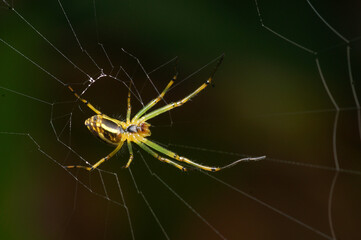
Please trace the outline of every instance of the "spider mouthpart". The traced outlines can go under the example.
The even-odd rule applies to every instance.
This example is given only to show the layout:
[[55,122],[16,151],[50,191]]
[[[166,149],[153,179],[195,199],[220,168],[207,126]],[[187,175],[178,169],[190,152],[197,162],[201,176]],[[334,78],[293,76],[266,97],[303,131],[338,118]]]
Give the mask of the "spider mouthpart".
[[90,123],[89,119],[86,119],[84,123],[87,127],[88,125],[89,127]]

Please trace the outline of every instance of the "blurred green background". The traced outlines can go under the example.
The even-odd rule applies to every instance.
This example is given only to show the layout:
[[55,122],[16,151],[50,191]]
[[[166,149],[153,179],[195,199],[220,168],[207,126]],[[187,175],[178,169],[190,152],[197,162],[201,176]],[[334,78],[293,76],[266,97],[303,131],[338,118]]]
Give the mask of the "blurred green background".
[[[152,139],[195,161],[211,165],[224,165],[245,156],[267,155],[268,160],[245,163],[212,175],[228,183],[239,191],[196,171],[185,174],[144,154],[137,154],[129,171],[122,169],[128,159],[127,149],[101,167],[117,174],[130,216],[134,235],[138,239],[163,239],[165,235],[149,209],[149,204],[170,239],[220,239],[219,235],[185,205],[184,201],[227,239],[321,239],[333,237],[330,222],[337,239],[359,239],[361,222],[360,191],[361,154],[360,121],[350,86],[349,66],[357,92],[360,96],[360,20],[358,16],[360,4],[351,1],[342,3],[318,2],[313,4],[323,18],[350,42],[350,67],[347,58],[347,44],[321,21],[306,2],[272,1],[258,1],[259,7],[266,29],[262,27],[254,1],[61,1],[66,17],[58,1],[34,1],[13,1],[16,12],[8,10],[5,3],[0,9],[0,37],[27,57],[21,56],[4,43],[0,44],[0,130],[1,152],[0,239],[131,239],[132,235],[125,209],[90,192],[59,166],[80,163],[79,156],[69,153],[69,149],[58,141],[57,137],[92,164],[110,152],[111,148],[97,141],[82,124],[92,113],[84,106],[72,103],[74,97],[54,77],[66,84],[71,84],[80,92],[86,87],[88,78],[77,67],[94,78],[100,75],[98,67],[108,74],[116,75],[120,65],[130,75],[142,97],[142,102],[133,95],[133,112],[158,94],[134,58],[124,53],[123,49],[137,57],[147,72],[160,68],[149,75],[157,89],[161,90],[173,76],[175,64],[179,73],[178,83],[165,97],[166,102],[178,100],[202,84],[212,71],[218,56],[225,53],[225,59],[216,74],[213,87],[208,88],[183,107],[152,120]],[[102,78],[91,86],[84,96],[106,113],[121,119],[125,116],[127,87],[120,81],[128,83],[130,79],[120,71],[118,80]],[[114,175],[72,171],[76,176],[93,190],[118,202],[123,201]],[[337,115],[326,92],[316,65],[315,58],[319,59],[323,75],[336,102],[342,110]],[[312,54],[282,39],[277,33],[317,53]],[[335,174],[335,155],[342,169],[353,170]],[[50,76],[25,58],[31,59],[55,77]],[[156,175],[151,175],[142,160],[142,156]],[[16,13],[28,21],[40,34],[31,29]],[[161,66],[177,56],[178,60]],[[26,133],[41,146],[40,150]],[[66,122],[71,112],[71,126]],[[67,17],[77,37],[67,23]],[[93,58],[82,52],[81,47]],[[3,133],[22,133],[26,135]]]

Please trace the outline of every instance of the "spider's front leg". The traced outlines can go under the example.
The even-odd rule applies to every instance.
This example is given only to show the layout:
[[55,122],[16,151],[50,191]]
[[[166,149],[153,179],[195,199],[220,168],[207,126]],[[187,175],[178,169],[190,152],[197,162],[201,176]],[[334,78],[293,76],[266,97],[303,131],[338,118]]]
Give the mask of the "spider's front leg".
[[177,74],[175,74],[173,78],[168,84],[158,97],[149,102],[146,106],[137,113],[132,120],[132,122],[135,122],[144,114],[155,105],[163,98],[165,94],[173,84],[177,77]]
[[187,102],[194,97],[204,89],[211,83],[216,72],[223,59],[223,55],[217,63],[217,64],[209,78],[199,87],[189,95],[177,102],[174,102],[167,105],[151,112],[145,115],[138,120],[141,122],[146,122],[146,121],[155,117],[161,114],[169,111],[174,108],[182,106],[183,104]]
[[145,138],[139,138],[139,142],[140,141],[146,145],[176,160],[190,165],[196,168],[198,168],[207,171],[214,172],[222,170],[233,166],[243,161],[254,161],[261,160],[266,158],[265,156],[250,158],[252,157],[244,158],[240,159],[230,164],[220,167],[213,167],[204,165],[194,162],[187,158],[180,156],[177,154]]
[[183,171],[187,171],[187,168],[179,164],[178,164],[167,158],[165,158],[161,156],[147,146],[142,142],[137,139],[132,140],[144,150],[157,159],[161,161],[169,164],[172,165],[177,168]]
[[128,168],[130,165],[134,157],[133,151],[132,148],[131,141],[129,140],[127,140],[127,143],[130,157],[129,155],[129,159],[125,167],[123,168]]

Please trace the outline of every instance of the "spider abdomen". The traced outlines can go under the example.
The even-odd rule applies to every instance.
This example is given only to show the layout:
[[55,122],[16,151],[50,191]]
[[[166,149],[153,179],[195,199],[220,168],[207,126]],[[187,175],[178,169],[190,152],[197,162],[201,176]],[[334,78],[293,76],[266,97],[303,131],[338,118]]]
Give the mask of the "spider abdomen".
[[117,120],[111,118],[104,115],[95,115],[90,118],[88,118],[85,122],[85,124],[92,134],[94,135],[99,139],[107,143],[114,145],[118,145],[119,143],[122,139],[122,135],[124,132],[123,128],[122,128],[121,124],[119,124]]

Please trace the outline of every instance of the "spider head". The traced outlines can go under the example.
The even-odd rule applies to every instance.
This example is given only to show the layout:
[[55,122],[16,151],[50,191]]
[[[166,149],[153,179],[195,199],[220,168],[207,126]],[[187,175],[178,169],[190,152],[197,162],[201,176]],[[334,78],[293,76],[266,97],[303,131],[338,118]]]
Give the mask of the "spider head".
[[111,118],[104,115],[95,115],[85,120],[85,124],[91,133],[101,140],[107,143],[111,144],[116,145],[120,142],[122,134],[124,131],[122,127],[117,122],[117,121]]

